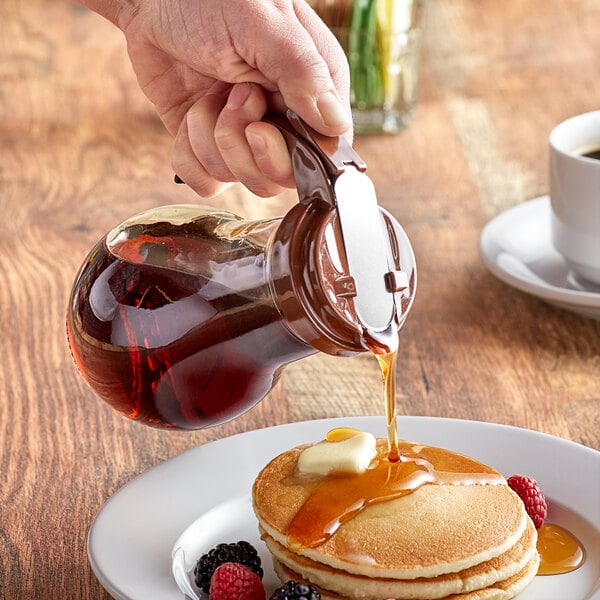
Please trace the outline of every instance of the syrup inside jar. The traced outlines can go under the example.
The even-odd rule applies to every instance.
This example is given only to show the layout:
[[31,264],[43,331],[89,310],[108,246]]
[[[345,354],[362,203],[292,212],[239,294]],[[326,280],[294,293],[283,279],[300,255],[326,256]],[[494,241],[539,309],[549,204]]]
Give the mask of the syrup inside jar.
[[180,429],[193,429],[212,426],[235,417],[263,398],[278,380],[281,365],[317,351],[290,333],[273,301],[265,260],[265,249],[280,224],[280,219],[249,222],[229,213],[198,206],[175,206],[155,209],[126,221],[100,241],[87,257],[73,288],[67,318],[67,331],[72,354],[81,373],[97,394],[120,413],[154,427]]

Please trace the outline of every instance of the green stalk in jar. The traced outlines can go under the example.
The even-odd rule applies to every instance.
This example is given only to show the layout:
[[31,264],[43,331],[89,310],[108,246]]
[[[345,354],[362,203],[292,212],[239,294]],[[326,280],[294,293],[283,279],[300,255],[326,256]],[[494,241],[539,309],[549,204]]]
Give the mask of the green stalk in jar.
[[353,7],[348,39],[348,60],[350,69],[351,85],[351,101],[353,106],[359,109],[367,109],[381,107],[384,101],[384,92],[379,33],[379,27],[377,15],[377,0],[356,0]]

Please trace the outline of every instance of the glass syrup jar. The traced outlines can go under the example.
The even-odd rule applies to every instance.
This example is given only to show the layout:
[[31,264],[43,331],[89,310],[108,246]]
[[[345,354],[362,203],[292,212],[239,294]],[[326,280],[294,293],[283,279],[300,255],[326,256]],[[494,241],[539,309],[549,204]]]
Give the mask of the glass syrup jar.
[[364,174],[365,165],[344,140],[320,138],[290,111],[286,118],[273,117],[269,120],[281,129],[290,149],[300,201],[284,217],[249,222],[231,213],[201,206],[177,205],[152,209],[125,221],[106,235],[90,252],[74,283],[67,314],[67,333],[72,353],[79,370],[95,393],[123,415],[155,427],[178,429],[197,429],[224,423],[251,408],[272,390],[286,364],[319,351],[346,357],[363,351],[388,352],[390,333],[396,334],[412,305],[416,283],[415,259],[407,236],[393,217],[377,205],[371,182]]

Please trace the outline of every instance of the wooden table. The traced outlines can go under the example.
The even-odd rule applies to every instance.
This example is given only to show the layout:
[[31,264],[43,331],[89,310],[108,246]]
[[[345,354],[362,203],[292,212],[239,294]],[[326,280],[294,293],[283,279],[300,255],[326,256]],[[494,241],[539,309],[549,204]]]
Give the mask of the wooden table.
[[[109,228],[142,209],[163,204],[197,201],[191,190],[172,184],[169,137],[135,83],[120,33],[97,16],[65,0],[4,0],[0,5],[0,332],[3,342],[0,383],[0,599],[96,599],[108,597],[94,577],[86,557],[86,534],[93,517],[108,497],[135,475],[189,448],[235,433],[285,422],[346,415],[379,415],[384,411],[377,362],[367,354],[346,359],[317,355],[290,366],[274,392],[250,413],[224,426],[196,433],[170,433],[149,429],[119,416],[96,399],[77,374],[66,343],[64,319],[70,285],[87,251]],[[415,306],[402,332],[398,398],[400,414],[482,420],[531,428],[600,449],[600,323],[553,307],[501,283],[486,270],[478,253],[478,239],[484,223],[502,210],[548,192],[547,139],[552,126],[570,115],[599,108],[600,86],[600,4],[592,0],[436,0],[429,4],[417,111],[409,128],[398,136],[357,138],[356,148],[370,166],[381,204],[393,212],[413,240],[419,267],[419,287]],[[283,214],[294,200],[292,195],[262,201],[237,188],[207,203],[253,218]]]

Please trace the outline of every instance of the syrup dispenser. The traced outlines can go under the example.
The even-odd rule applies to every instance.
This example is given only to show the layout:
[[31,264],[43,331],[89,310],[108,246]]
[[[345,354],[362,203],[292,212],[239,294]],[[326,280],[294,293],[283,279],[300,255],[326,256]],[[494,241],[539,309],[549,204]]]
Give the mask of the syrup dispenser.
[[397,332],[406,318],[415,293],[416,273],[413,251],[406,235],[395,219],[378,205],[372,181],[365,175],[366,165],[343,138],[324,138],[308,128],[293,112],[267,118],[284,134],[292,159],[299,201],[284,217],[250,222],[230,213],[200,206],[178,205],[153,209],[131,218],[112,230],[91,250],[74,283],[67,315],[68,338],[77,367],[94,391],[122,414],[158,428],[193,429],[216,425],[239,415],[261,400],[273,388],[286,364],[319,351],[342,356],[367,351],[382,355],[396,350]]

